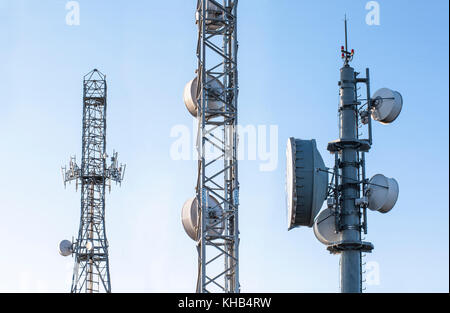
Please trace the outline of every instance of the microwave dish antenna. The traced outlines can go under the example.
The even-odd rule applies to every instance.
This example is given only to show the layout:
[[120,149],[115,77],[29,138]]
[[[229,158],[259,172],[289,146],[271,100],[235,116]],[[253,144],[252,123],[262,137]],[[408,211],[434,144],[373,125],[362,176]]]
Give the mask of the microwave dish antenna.
[[388,178],[380,174],[378,174],[371,178],[368,185],[369,185],[367,192],[368,202],[368,208],[373,211],[377,211],[383,213],[387,213],[392,210],[396,203],[399,195],[399,186],[396,180],[392,178]]
[[322,157],[317,148],[315,140],[305,140],[290,138],[288,140],[286,153],[287,159],[286,184],[287,194],[288,222],[288,229],[290,230],[296,227],[303,226],[312,227],[314,223],[315,218],[319,212],[327,196],[328,180],[328,174]]
[[[226,21],[224,17],[224,10],[222,9],[211,1],[210,0],[206,0],[205,14],[204,18],[205,22],[205,26],[208,31],[216,31],[221,28],[225,25]],[[199,24],[201,21],[201,16],[202,12],[200,6],[196,12],[196,24]],[[217,1],[218,2],[221,0]]]
[[73,245],[71,241],[67,240],[64,240],[60,242],[59,247],[59,254],[62,256],[66,257],[72,254],[73,252]]
[[[199,221],[200,215],[197,198],[193,197],[185,202],[182,209],[182,223],[185,230],[188,235],[192,240],[197,241],[199,240]],[[222,235],[224,231],[224,224],[222,220],[223,216],[223,210],[216,198],[209,196],[208,201],[208,207],[206,219],[208,226],[208,235]]]
[[[218,111],[222,110],[224,106],[224,103],[221,98],[224,92],[224,87],[222,83],[216,78],[212,76],[208,76],[206,84],[206,88],[207,92],[206,95],[209,99],[207,106],[207,116],[209,117]],[[184,89],[183,95],[183,99],[186,107],[190,114],[197,118],[198,116],[199,99],[198,88],[198,77],[197,77],[188,82]]]
[[382,88],[376,92],[373,96],[373,105],[372,118],[377,121],[383,124],[389,124],[395,121],[400,114],[403,106],[403,99],[400,93],[396,91],[391,90],[387,88]]
[[327,208],[320,212],[315,221],[313,227],[314,233],[317,239],[323,244],[328,246],[336,243],[342,240],[341,234],[337,231],[336,226],[335,220],[336,214],[331,208]]

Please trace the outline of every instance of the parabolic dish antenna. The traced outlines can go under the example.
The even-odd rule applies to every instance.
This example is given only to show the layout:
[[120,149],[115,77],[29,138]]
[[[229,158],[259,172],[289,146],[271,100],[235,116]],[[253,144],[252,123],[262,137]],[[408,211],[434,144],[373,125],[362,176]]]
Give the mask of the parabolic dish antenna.
[[289,138],[287,145],[287,162],[286,179],[288,215],[288,226],[289,230],[301,226],[313,227],[314,220],[321,208],[327,194],[328,182],[328,174],[323,160],[316,146],[316,140],[304,140]]
[[[220,95],[224,92],[224,87],[222,83],[217,79],[211,76],[208,76],[207,81],[207,88],[209,91],[207,97],[208,98],[207,107],[210,110],[219,110],[223,107],[224,103],[219,100]],[[186,107],[193,117],[197,117],[198,113],[198,108],[199,104],[197,100],[198,78],[197,76],[187,84],[184,89],[183,97]]]
[[71,255],[73,251],[72,246],[72,242],[71,242],[68,240],[64,240],[60,242],[59,247],[59,251],[60,255],[65,256],[65,257]]
[[316,237],[319,241],[325,245],[331,245],[337,242],[341,241],[341,233],[336,233],[336,228],[335,215],[331,209],[327,208],[321,212],[317,217],[314,223],[313,229]]
[[403,103],[403,99],[400,93],[396,91],[391,90],[387,88],[382,88],[376,92],[373,96],[373,100],[375,101],[374,108],[372,114],[373,119],[380,122],[384,124],[388,124],[393,122],[399,115],[402,109]]
[[[198,202],[196,196],[186,201],[182,209],[182,223],[185,230],[189,237],[195,241],[199,241],[199,216],[199,212]],[[208,229],[209,227],[208,235],[212,236],[215,235],[221,235],[224,230],[224,223],[220,221],[223,215],[223,210],[218,201],[213,197],[209,195],[208,202],[208,214],[206,218],[207,224]]]
[[396,180],[392,178],[388,178],[380,174],[378,174],[370,179],[368,188],[367,193],[368,200],[368,204],[369,209],[374,211],[378,211],[382,213],[386,213],[390,211],[395,205],[397,201],[399,193],[399,186]]
[[[213,30],[213,31],[218,29],[224,25],[224,18],[223,11],[218,8],[220,7],[218,7],[210,1],[206,1],[206,17],[205,22],[207,31],[208,30]],[[201,11],[197,10],[196,15],[196,22],[198,23],[200,19],[200,12]]]

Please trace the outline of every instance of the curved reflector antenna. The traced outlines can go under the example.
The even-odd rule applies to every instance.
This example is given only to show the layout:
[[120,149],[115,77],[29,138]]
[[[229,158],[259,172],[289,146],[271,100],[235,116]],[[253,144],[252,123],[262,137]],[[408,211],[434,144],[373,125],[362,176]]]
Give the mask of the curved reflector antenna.
[[[218,7],[210,1],[206,1],[206,15],[205,22],[206,28],[208,31],[213,30],[213,31],[218,29],[224,26],[225,21],[224,18],[224,12]],[[201,7],[199,7],[196,13],[196,23],[198,23],[200,19],[200,17]]]
[[[195,241],[198,241],[200,232],[199,227],[199,212],[198,202],[196,196],[186,201],[182,209],[182,223],[185,230],[189,237]],[[208,206],[208,213],[206,218],[207,224],[208,229],[209,227],[208,235],[221,235],[224,231],[224,224],[221,220],[223,216],[223,210],[218,201],[213,197],[209,195]]]
[[321,212],[317,217],[314,223],[313,229],[316,237],[322,244],[327,245],[331,245],[337,242],[341,241],[341,233],[337,233],[336,230],[335,214],[333,212],[329,207]]
[[[222,83],[217,79],[211,76],[208,76],[207,81],[208,90],[209,90],[207,97],[208,98],[207,107],[208,110],[221,110],[223,107],[223,103],[220,99],[220,95],[224,93],[224,87]],[[184,89],[183,98],[186,107],[192,116],[197,117],[199,104],[197,98],[198,76],[189,82],[188,82]]]
[[387,88],[382,88],[376,92],[373,96],[374,104],[374,108],[372,112],[372,118],[377,121],[381,122],[383,124],[388,124],[394,122],[401,112],[403,104],[403,99],[400,93],[396,91],[391,90]]
[[369,182],[369,186],[367,192],[368,202],[370,210],[377,211],[383,213],[387,213],[392,210],[396,203],[399,195],[399,186],[396,180],[392,178],[388,178],[380,174],[376,174]]
[[73,243],[68,240],[64,240],[60,242],[59,247],[59,251],[60,255],[65,256],[65,257],[70,255],[73,253],[72,244]]
[[328,176],[325,165],[321,156],[317,149],[315,140],[304,140],[289,138],[287,145],[287,163],[286,178],[288,217],[288,226],[289,230],[300,226],[312,227],[316,216],[319,212],[326,197],[328,185]]

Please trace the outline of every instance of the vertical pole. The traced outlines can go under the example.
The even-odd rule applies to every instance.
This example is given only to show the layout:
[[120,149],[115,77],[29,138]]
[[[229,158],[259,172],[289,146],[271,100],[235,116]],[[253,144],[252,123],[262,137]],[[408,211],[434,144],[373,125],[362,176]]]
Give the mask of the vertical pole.
[[[367,105],[367,109],[370,115],[372,107],[372,103],[370,87],[370,73],[369,68],[366,68],[366,83]],[[369,115],[368,127],[369,129],[369,144],[372,145],[372,117],[371,119]]]
[[[88,239],[86,243],[87,245],[90,241],[92,244],[94,237],[94,227],[93,222],[94,224],[94,184],[92,181],[91,183],[89,195],[89,228]],[[93,293],[93,270],[94,272],[93,265],[93,261],[92,257],[93,257],[92,251],[88,250],[87,253],[89,260],[88,271],[87,273],[88,279],[87,278],[88,283],[87,290],[88,293]]]
[[345,51],[348,51],[348,43],[347,28],[347,19],[345,15]]
[[232,112],[233,118],[228,126],[229,130],[229,139],[230,154],[226,157],[227,161],[229,187],[228,196],[234,213],[230,221],[230,235],[233,239],[229,245],[230,257],[228,257],[228,263],[227,268],[232,269],[229,274],[230,280],[230,285],[227,289],[229,293],[240,293],[239,276],[239,228],[238,217],[239,197],[238,174],[237,149],[238,144],[237,142],[238,108],[238,80],[237,57],[238,50],[237,31],[237,12],[238,0],[228,0],[226,5],[232,15],[232,29],[226,37],[228,56],[227,67],[226,72],[230,73],[227,77],[227,85],[230,90],[229,95],[230,99],[226,102],[228,107],[225,111]]
[[[361,164],[362,172],[362,183],[363,181],[362,188],[362,196],[365,196],[366,194],[366,168],[365,170],[366,163],[365,158],[365,154],[363,151],[362,156],[362,160]],[[364,233],[366,236],[367,232],[367,207],[368,206],[364,205],[363,210],[363,227]]]
[[342,206],[341,219],[342,239],[344,243],[348,244],[341,254],[340,270],[341,274],[341,291],[344,293],[357,293],[361,292],[361,251],[354,247],[355,244],[361,244],[360,223],[360,213],[355,204],[359,192],[358,173],[358,160],[356,119],[358,118],[357,113],[356,94],[355,85],[356,79],[354,69],[346,63],[341,70],[340,93],[340,140],[347,142],[342,149],[340,155],[341,159],[340,162],[342,174]]
[[[224,162],[223,166],[225,170],[224,175],[224,180],[223,184],[225,189],[224,196],[225,199],[224,208],[225,213],[230,210],[230,202],[233,201],[231,194],[232,188],[232,174],[233,176],[231,165],[233,160],[230,156],[229,148],[231,148],[230,133],[232,122],[224,122],[223,139],[225,149]],[[233,255],[233,249],[232,242],[226,240],[225,245],[225,249],[231,253],[224,257],[224,268],[227,269],[232,265],[233,261],[230,256]],[[222,41],[223,45],[222,49],[227,55],[231,55],[231,49],[230,34],[224,34]],[[224,287],[226,292],[233,288],[233,274],[229,272],[225,274]],[[226,236],[232,236],[234,227],[232,217],[226,220],[225,231]],[[224,105],[224,111],[227,112],[231,109],[231,103],[229,103],[229,92],[225,95],[227,99]],[[226,73],[230,71],[231,64],[227,58],[223,65],[223,72]],[[231,80],[228,74],[223,77],[223,83],[226,88],[230,87]],[[229,7],[229,1],[227,0],[223,2],[226,9]]]
[[206,111],[207,107],[206,92],[205,88],[207,79],[206,68],[206,48],[204,44],[204,41],[206,33],[206,0],[201,0],[201,16],[200,20],[201,34],[201,62],[199,70],[202,89],[201,100],[201,123],[202,127],[198,130],[201,131],[201,136],[202,140],[201,145],[201,171],[202,175],[201,180],[201,199],[199,199],[201,206],[201,282],[201,293],[205,293],[206,279],[206,223],[207,211],[206,202],[205,173],[206,170],[205,165],[205,147],[206,141],[204,132],[206,128]]

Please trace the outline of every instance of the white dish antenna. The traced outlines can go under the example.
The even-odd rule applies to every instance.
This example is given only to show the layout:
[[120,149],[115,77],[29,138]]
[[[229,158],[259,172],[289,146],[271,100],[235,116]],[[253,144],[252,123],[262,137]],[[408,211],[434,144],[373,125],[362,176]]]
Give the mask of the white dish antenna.
[[[199,241],[199,235],[200,231],[199,227],[200,223],[199,218],[199,212],[198,202],[196,196],[186,201],[182,209],[182,223],[185,230],[189,237],[195,241]],[[224,222],[219,222],[222,218],[223,214],[223,210],[218,201],[214,197],[210,196],[208,198],[207,210],[208,212],[206,219],[207,223],[207,227],[209,228],[208,235],[221,235],[224,231]]]
[[328,246],[340,241],[341,241],[341,233],[336,233],[336,228],[335,215],[331,209],[327,208],[321,212],[317,217],[314,223],[313,229],[316,237],[321,243]]
[[318,214],[327,195],[328,181],[328,176],[325,165],[321,156],[317,149],[315,140],[302,140],[293,138],[289,138],[287,145],[287,162],[286,179],[288,215],[288,226],[289,230],[300,226],[305,226],[312,227],[314,223],[314,219]]
[[[224,20],[224,15],[223,11],[219,9],[216,5],[209,1],[207,1],[206,4],[206,20],[205,18],[206,29],[214,31],[220,28],[224,25],[225,21]],[[198,9],[196,13],[196,22],[198,25],[200,18],[201,8]]]
[[392,178],[388,178],[380,174],[376,174],[369,182],[369,186],[367,192],[368,201],[368,205],[369,209],[383,213],[389,212],[395,205],[397,201],[399,193],[399,186],[396,180]]
[[377,121],[381,122],[383,124],[388,124],[394,122],[401,112],[403,104],[403,99],[400,93],[396,91],[391,90],[387,88],[382,88],[375,93],[372,97],[374,101],[374,107],[372,113],[372,118]]
[[73,253],[72,242],[68,240],[64,240],[60,242],[59,247],[59,252],[62,256],[66,257],[72,254]]
[[[220,95],[224,93],[224,87],[222,83],[217,79],[211,76],[208,76],[207,81],[207,88],[209,91],[207,96],[208,98],[208,110],[222,110],[224,103],[218,99],[220,99]],[[193,117],[198,117],[198,108],[199,104],[197,100],[198,98],[197,91],[198,93],[198,77],[196,77],[187,84],[184,89],[183,98],[186,107]]]

